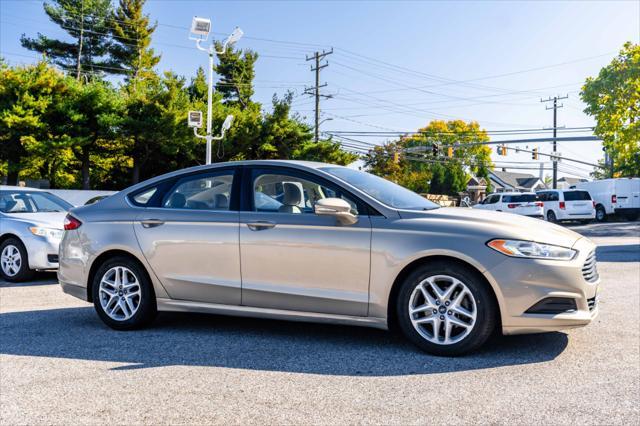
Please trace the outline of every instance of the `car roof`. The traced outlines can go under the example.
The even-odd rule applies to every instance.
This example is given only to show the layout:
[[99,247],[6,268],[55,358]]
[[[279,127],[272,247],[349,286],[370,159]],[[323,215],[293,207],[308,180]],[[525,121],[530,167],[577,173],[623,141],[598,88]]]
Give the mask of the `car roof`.
[[27,191],[32,192],[30,191],[39,192],[46,192],[46,190],[44,190],[36,188],[17,186],[7,185],[0,185],[0,190],[3,191],[25,192]]

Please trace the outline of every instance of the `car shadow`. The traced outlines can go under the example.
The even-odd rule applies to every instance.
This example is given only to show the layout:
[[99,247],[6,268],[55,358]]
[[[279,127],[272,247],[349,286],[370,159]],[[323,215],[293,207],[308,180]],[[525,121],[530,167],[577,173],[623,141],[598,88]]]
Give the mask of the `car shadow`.
[[58,284],[57,276],[55,272],[37,272],[31,280],[24,282],[11,282],[0,279],[0,288],[13,287],[24,287],[46,285],[53,285]]
[[598,246],[596,250],[596,257],[599,262],[640,262],[640,244],[629,244],[625,245],[610,245]]
[[91,307],[6,313],[0,315],[0,354],[106,361],[126,364],[112,368],[121,370],[179,365],[220,367],[241,369],[348,376],[392,376],[454,372],[551,361],[564,351],[568,343],[567,334],[558,333],[524,336],[496,337],[480,351],[463,357],[449,358],[430,356],[422,352],[399,336],[380,330],[365,328],[195,314],[162,313],[151,328],[129,332],[120,332],[109,329],[99,320]]

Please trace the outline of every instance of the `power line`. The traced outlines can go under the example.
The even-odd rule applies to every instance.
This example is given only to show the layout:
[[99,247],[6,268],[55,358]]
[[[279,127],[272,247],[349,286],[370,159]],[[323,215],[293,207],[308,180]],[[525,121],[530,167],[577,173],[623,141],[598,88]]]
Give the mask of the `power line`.
[[[552,107],[544,107],[548,110],[553,108],[553,150],[554,154],[557,154],[557,142],[556,138],[557,134],[557,109],[562,108],[563,104],[559,105],[557,101],[563,99],[567,99],[569,95],[562,97],[556,96],[552,98],[550,97],[547,99],[540,99],[540,102],[544,103],[553,101]],[[557,156],[553,163],[553,189],[557,189]]]

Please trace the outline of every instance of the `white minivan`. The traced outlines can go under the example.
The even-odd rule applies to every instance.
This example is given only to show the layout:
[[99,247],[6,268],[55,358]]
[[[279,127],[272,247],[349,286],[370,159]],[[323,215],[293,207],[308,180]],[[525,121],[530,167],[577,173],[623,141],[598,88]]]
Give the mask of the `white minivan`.
[[640,178],[619,178],[615,179],[609,179],[597,180],[589,182],[581,182],[575,185],[576,188],[588,191],[595,202],[596,208],[596,220],[601,221],[606,220],[607,215],[615,214],[627,217],[630,220],[637,220],[640,215]]
[[473,206],[472,208],[513,213],[538,218],[543,218],[543,205],[538,199],[535,193],[504,192],[506,193],[500,193],[490,194],[480,203]]
[[588,191],[571,189],[569,190],[545,190],[537,192],[538,197],[543,204],[544,208],[544,216],[547,221],[552,222],[575,220],[579,221],[583,223],[588,223],[595,218],[595,205]]

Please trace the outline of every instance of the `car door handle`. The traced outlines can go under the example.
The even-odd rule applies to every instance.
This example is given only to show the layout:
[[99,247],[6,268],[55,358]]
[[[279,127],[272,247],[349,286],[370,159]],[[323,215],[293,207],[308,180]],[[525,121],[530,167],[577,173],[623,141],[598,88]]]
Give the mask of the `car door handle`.
[[145,219],[140,221],[142,222],[141,223],[144,228],[151,228],[160,226],[166,223],[162,220],[158,219]]
[[275,222],[267,221],[257,221],[253,222],[249,222],[245,224],[253,231],[257,231],[274,228],[277,224]]

